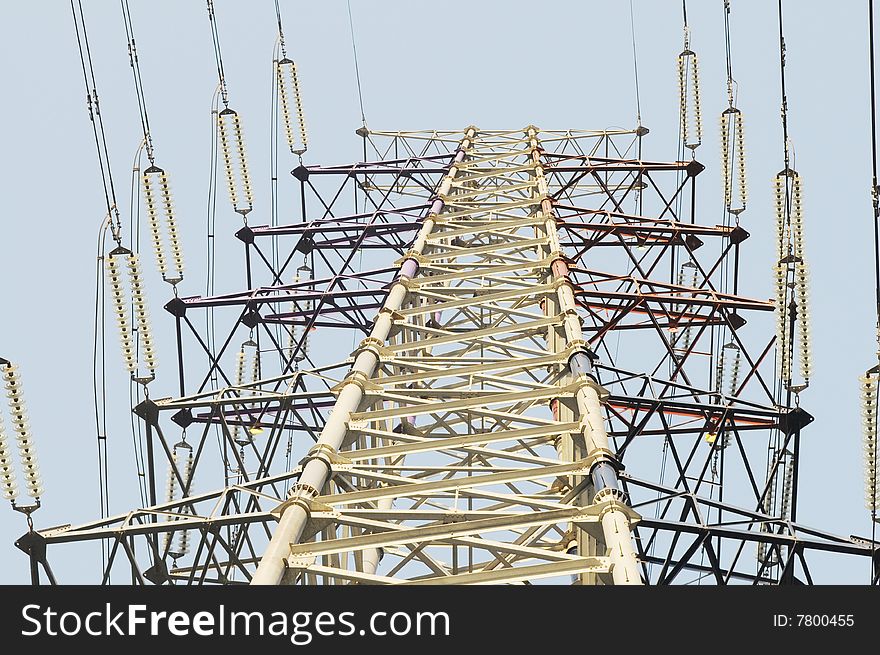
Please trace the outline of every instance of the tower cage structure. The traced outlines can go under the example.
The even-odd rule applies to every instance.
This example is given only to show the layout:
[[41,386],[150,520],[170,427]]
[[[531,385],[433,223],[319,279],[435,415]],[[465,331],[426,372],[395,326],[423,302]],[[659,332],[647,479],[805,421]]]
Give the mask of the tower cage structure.
[[346,166],[299,166],[292,171],[301,214],[277,225],[255,225],[252,215],[236,233],[246,262],[246,290],[221,295],[176,297],[165,305],[176,326],[179,397],[145,399],[132,410],[143,424],[148,506],[89,523],[36,530],[19,544],[31,557],[34,581],[54,580],[48,558],[59,544],[102,540],[108,552],[100,581],[145,584],[452,584],[549,582],[569,584],[812,583],[810,560],[818,554],[871,558],[872,544],[797,524],[799,437],[813,417],[777,391],[774,339],[748,317],[773,312],[773,301],[749,298],[739,290],[740,253],[750,234],[737,224],[703,225],[695,215],[696,182],[704,166],[694,160],[663,162],[641,159],[644,130],[487,130],[472,126],[460,131],[387,132],[362,130],[364,161]]

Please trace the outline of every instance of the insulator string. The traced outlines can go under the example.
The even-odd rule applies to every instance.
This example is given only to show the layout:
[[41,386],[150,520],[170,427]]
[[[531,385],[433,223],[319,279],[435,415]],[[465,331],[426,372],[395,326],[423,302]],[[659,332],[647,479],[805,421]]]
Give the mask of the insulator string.
[[14,503],[18,496],[18,488],[12,451],[9,445],[8,438],[5,431],[2,415],[0,415],[0,486],[4,498]]
[[[157,360],[138,255],[123,248],[117,248],[105,257],[107,275],[119,334],[124,364],[132,379],[146,385],[156,377]],[[138,366],[140,362],[148,373],[147,377],[138,377]],[[139,339],[136,347],[134,336],[135,330]],[[132,308],[133,318],[129,317]],[[121,270],[124,264],[125,271]]]
[[[872,543],[876,548],[877,538],[878,480],[880,476],[877,459],[877,377],[880,370],[880,189],[878,183],[877,132],[874,15],[874,0],[868,0],[870,96],[872,176],[871,196],[873,216],[875,303],[877,346],[877,364],[866,373],[866,379],[861,378],[865,458],[866,504],[871,514],[872,534]],[[877,558],[872,556],[871,583],[877,579]],[[873,388],[866,389],[866,384]]]
[[[278,62],[276,67],[279,96],[288,145],[292,153],[301,157],[308,150],[308,139],[298,74],[295,62],[289,59],[285,58]],[[291,100],[293,104],[293,117],[290,106]]]
[[35,499],[38,503],[44,491],[39,471],[33,437],[30,426],[23,391],[20,372],[17,365],[10,362],[2,366],[2,376],[7,396],[11,427],[15,437],[19,453],[19,462],[22,470],[24,485],[27,491],[27,495]]
[[217,114],[217,127],[219,136],[230,200],[235,211],[245,217],[253,209],[253,195],[243,134],[242,122],[239,114],[233,110],[227,107]]
[[[777,261],[774,265],[776,294],[777,342],[777,370],[783,388],[789,393],[798,394],[809,386],[812,366],[808,270],[806,254],[801,176],[791,167],[790,144],[788,133],[788,106],[785,81],[786,51],[783,30],[782,0],[778,1],[781,96],[781,118],[783,134],[784,169],[774,178],[774,202],[776,214]],[[792,362],[795,350],[799,353],[801,384],[793,384]]]
[[692,152],[694,158],[696,149],[701,144],[702,134],[702,124],[698,57],[691,47],[690,38],[690,28],[688,24],[686,2],[683,0],[682,6],[683,26],[683,48],[677,59],[679,94],[679,114],[680,124],[679,128],[681,143]]
[[[176,286],[183,279],[184,267],[182,250],[169,180],[167,172],[156,166],[151,166],[142,174],[142,184],[144,203],[147,212],[148,224],[158,269],[164,280]],[[163,237],[163,221],[168,240],[168,255],[166,249]],[[168,259],[170,258],[173,265],[173,272],[169,273]]]
[[747,185],[745,146],[745,129],[743,112],[737,107],[737,95],[733,89],[739,87],[733,77],[730,19],[731,8],[729,0],[724,0],[724,24],[728,106],[722,113],[720,118],[721,134],[721,170],[723,182],[725,207],[727,212],[734,215],[735,221],[739,225],[740,214],[746,210],[748,192]]
[[874,514],[880,502],[880,489],[877,463],[878,381],[880,381],[877,371],[870,371],[859,378],[861,410],[863,433],[865,494],[865,507]]

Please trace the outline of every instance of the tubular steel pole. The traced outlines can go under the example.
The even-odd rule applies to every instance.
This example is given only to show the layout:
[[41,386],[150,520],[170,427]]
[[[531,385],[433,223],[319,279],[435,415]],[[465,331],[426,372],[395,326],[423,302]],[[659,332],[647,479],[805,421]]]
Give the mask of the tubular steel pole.
[[365,383],[373,376],[379,360],[378,347],[386,342],[392,326],[392,313],[400,309],[407,296],[406,282],[418,273],[419,263],[412,255],[420,255],[435,224],[434,218],[444,207],[443,197],[450,191],[452,181],[458,171],[456,164],[461,162],[470,146],[476,129],[469,128],[439,189],[410,253],[401,266],[397,282],[392,286],[378,315],[368,338],[363,341],[352,367],[340,389],[336,402],[317,443],[306,458],[298,483],[293,487],[276,529],[251,581],[251,585],[277,585],[281,583],[286,569],[286,559],[290,552],[290,545],[300,540],[310,514],[310,501],[318,495],[330,477],[331,469],[329,454],[335,453],[344,441],[349,416],[358,409],[363,399]]
[[[638,569],[638,560],[634,549],[628,515],[619,508],[624,498],[616,472],[616,458],[610,449],[598,388],[591,361],[587,354],[581,351],[573,354],[569,361],[570,372],[575,379],[584,381],[575,396],[579,413],[584,426],[583,434],[587,450],[587,458],[595,458],[590,473],[596,491],[594,502],[608,502],[601,515],[601,522],[612,565],[612,578],[616,585],[642,585]],[[543,213],[551,251],[556,257],[551,266],[554,281],[558,282],[557,293],[560,309],[565,316],[564,323],[565,334],[569,345],[584,341],[575,302],[567,264],[563,258],[547,182],[540,157],[541,150],[535,128],[529,128],[528,133],[538,188]]]

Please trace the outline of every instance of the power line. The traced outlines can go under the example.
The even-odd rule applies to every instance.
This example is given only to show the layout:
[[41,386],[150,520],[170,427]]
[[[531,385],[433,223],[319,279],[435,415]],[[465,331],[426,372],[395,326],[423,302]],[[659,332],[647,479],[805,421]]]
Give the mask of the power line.
[[[880,340],[880,202],[878,180],[877,137],[875,71],[874,0],[868,0],[869,28],[870,109],[871,121],[872,186],[871,191],[873,211],[874,255],[876,317],[876,326]],[[873,436],[873,461],[869,461],[871,484],[867,485],[872,492],[871,504],[872,544],[876,549],[877,531],[877,497],[876,484],[878,473],[878,466],[876,454],[876,432],[865,436],[870,440]],[[871,558],[871,583],[873,584],[877,575],[877,556]],[[873,370],[877,370],[880,365],[879,361]],[[876,415],[873,422],[876,427]],[[866,377],[870,376],[870,369]]]
[[207,0],[207,6],[209,21],[211,26],[213,46],[222,100],[225,107],[228,106],[228,94],[220,44],[213,3],[213,0]]
[[637,112],[637,125],[641,127],[640,91],[638,69],[638,61],[636,41],[634,25],[634,13],[632,0],[630,0],[629,6],[630,12],[631,39],[632,43],[633,61]]
[[115,225],[111,224],[111,233],[117,244],[121,243],[121,225],[106,138],[106,134],[101,113],[85,20],[82,8],[81,0],[71,0],[70,4],[73,17],[86,94],[86,101],[90,120],[92,124],[98,158],[107,214],[115,218]]
[[282,59],[286,58],[286,49],[283,31],[281,14],[279,2],[278,0],[274,1],[279,36],[279,40],[282,57]]
[[790,161],[789,154],[788,125],[788,107],[785,82],[786,49],[783,30],[783,13],[782,0],[778,0],[778,17],[779,39],[780,67],[781,95],[781,116],[783,132],[784,150],[784,158],[785,168],[788,170]]
[[357,52],[354,27],[350,0],[347,0],[347,3],[351,40],[354,58],[358,94],[361,113],[362,125],[366,128],[366,122],[363,99],[361,80],[359,70],[358,54]]
[[143,88],[142,80],[134,35],[130,9],[128,0],[120,0],[126,34],[130,64],[132,70],[134,81],[147,156],[151,164],[155,164],[150,127],[145,95]]
[[734,99],[733,88],[734,82],[732,72],[732,61],[730,31],[730,23],[729,19],[731,11],[730,0],[724,0],[724,20],[725,42],[726,67],[727,77],[727,86],[729,106],[734,107]]
[[870,86],[871,132],[872,174],[872,187],[871,191],[874,221],[874,248],[875,270],[875,290],[877,321],[878,328],[880,328],[880,198],[878,186],[877,130],[876,111],[875,66],[874,21],[874,0],[868,0],[869,18],[869,50]]

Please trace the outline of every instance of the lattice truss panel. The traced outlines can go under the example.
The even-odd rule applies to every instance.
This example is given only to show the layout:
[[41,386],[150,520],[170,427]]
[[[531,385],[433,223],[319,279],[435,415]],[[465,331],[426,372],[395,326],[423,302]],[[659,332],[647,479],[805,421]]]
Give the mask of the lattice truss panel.
[[[150,506],[95,523],[42,530],[47,544],[103,539],[112,542],[103,580],[163,583],[250,583],[261,560],[279,559],[279,582],[302,584],[391,583],[554,583],[811,582],[807,555],[816,551],[869,556],[867,544],[795,525],[797,439],[811,417],[800,409],[773,406],[773,342],[746,323],[749,314],[772,311],[772,303],[735,294],[740,246],[750,235],[738,226],[697,224],[693,212],[694,183],[703,166],[692,162],[653,162],[640,159],[641,132],[539,131],[531,126],[515,131],[362,133],[365,162],[343,167],[299,167],[293,171],[303,197],[300,223],[243,227],[236,235],[245,247],[249,290],[237,294],[176,299],[165,307],[177,320],[181,377],[188,395],[138,404],[150,460]],[[167,503],[157,498],[155,478],[163,476],[164,461],[177,492]],[[220,337],[207,336],[201,313],[208,312]],[[291,536],[279,535],[294,513],[300,522]],[[188,461],[183,465],[177,435],[182,428]],[[326,354],[342,362],[320,365]]]

